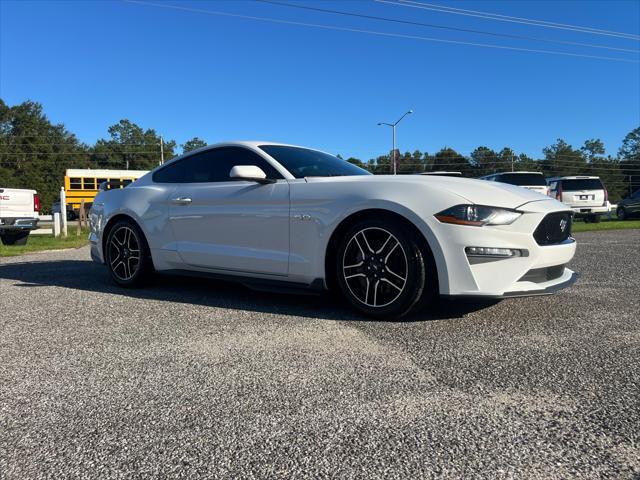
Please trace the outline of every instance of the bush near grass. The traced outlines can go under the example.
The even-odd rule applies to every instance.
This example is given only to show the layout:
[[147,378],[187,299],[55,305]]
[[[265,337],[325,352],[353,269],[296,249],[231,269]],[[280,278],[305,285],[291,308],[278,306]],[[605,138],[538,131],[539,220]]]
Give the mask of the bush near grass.
[[0,243],[0,257],[7,257],[20,255],[31,252],[37,252],[49,250],[56,250],[70,248],[78,248],[88,244],[88,240],[89,230],[83,230],[78,236],[75,229],[70,229],[69,234],[66,238],[62,237],[56,238],[51,235],[29,235],[26,245],[4,245]]

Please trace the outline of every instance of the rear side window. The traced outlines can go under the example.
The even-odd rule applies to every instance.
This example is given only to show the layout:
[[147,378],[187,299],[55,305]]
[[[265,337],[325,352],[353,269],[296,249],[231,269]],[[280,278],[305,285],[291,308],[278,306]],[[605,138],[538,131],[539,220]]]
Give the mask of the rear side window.
[[183,165],[184,161],[178,161],[167,165],[153,174],[153,181],[159,183],[181,183],[183,180]]
[[223,147],[198,153],[168,165],[156,172],[153,176],[154,181],[160,183],[199,183],[231,181],[229,174],[233,167],[239,165],[250,165],[260,167],[269,179],[279,179],[283,178],[275,168],[259,155],[245,148],[239,147]]
[[569,191],[592,190],[602,190],[603,186],[600,179],[565,179],[561,181],[562,183],[562,187],[563,191]]
[[78,190],[82,189],[82,180],[81,178],[77,178],[73,177],[75,178],[70,178],[70,189],[74,190]]
[[519,186],[546,186],[546,182],[542,174],[508,173],[504,173],[506,174],[501,174],[497,180],[501,182]]

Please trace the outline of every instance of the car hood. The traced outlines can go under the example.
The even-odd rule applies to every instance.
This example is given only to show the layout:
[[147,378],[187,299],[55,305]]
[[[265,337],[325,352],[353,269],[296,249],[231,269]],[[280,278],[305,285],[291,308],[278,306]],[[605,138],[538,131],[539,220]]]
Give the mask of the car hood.
[[372,188],[385,189],[401,188],[419,185],[432,191],[441,191],[454,194],[473,204],[496,206],[506,208],[517,208],[531,202],[548,201],[561,204],[555,200],[538,192],[521,187],[497,182],[464,178],[420,175],[365,175],[361,176],[333,177],[307,177],[306,182],[361,182],[370,183]]

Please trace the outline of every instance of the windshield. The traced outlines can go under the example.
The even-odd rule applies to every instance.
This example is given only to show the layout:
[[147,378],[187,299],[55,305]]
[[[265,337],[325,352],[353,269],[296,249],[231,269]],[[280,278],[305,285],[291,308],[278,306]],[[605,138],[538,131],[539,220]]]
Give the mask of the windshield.
[[542,174],[528,173],[508,173],[499,175],[499,181],[501,182],[519,186],[546,186],[546,182]]
[[602,190],[603,188],[601,181],[596,178],[591,179],[566,179],[562,180],[562,187],[564,191],[596,190]]
[[305,148],[276,145],[261,145],[260,148],[276,160],[296,178],[313,177],[342,176],[371,175],[367,171],[337,157],[321,152]]

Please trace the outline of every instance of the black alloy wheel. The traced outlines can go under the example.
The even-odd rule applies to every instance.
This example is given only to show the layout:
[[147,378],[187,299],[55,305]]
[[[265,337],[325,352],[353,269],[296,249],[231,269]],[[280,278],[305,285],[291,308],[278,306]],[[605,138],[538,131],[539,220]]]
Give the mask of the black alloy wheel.
[[129,221],[120,221],[110,230],[105,245],[105,261],[113,279],[121,286],[135,286],[140,285],[146,274],[151,268],[151,262],[145,238],[137,225]]

